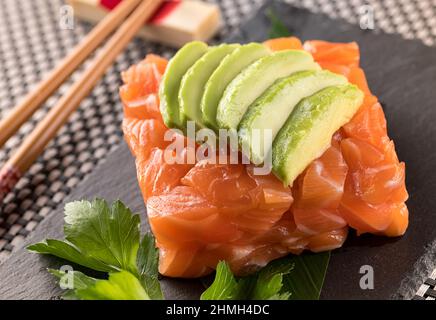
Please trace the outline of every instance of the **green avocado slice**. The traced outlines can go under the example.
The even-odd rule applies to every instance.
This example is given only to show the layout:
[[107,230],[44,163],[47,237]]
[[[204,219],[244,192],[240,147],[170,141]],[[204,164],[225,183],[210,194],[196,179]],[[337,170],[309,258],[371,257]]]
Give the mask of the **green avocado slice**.
[[193,64],[208,51],[208,46],[206,43],[198,41],[193,41],[183,46],[170,61],[167,67],[159,88],[160,109],[165,125],[170,128],[183,128],[185,120],[180,113],[180,108],[178,100],[178,94],[182,77]]
[[281,78],[286,77],[297,71],[310,70],[319,70],[318,64],[314,62],[312,56],[307,52],[300,50],[283,50],[262,58],[253,63],[242,71],[239,75],[234,78],[226,88],[218,106],[217,113],[217,122],[220,128],[231,129],[237,129],[239,123],[249,106],[269,87],[277,80]]
[[363,94],[355,85],[347,84],[346,85],[334,86],[326,88],[309,97],[302,100],[295,108],[278,134],[273,143],[272,154],[272,168],[275,175],[287,185],[291,185],[297,177],[312,161],[321,156],[326,149],[330,146],[333,134],[342,126],[350,120],[357,111],[361,105],[363,100]]
[[239,44],[223,44],[218,46],[210,48],[208,52],[201,57],[186,73],[182,78],[178,95],[181,113],[185,115],[188,120],[195,121],[196,125],[200,127],[205,127],[202,120],[201,107],[201,100],[205,87],[207,81],[218,66],[223,58],[240,46]]
[[201,102],[201,108],[203,121],[205,125],[216,130],[218,129],[218,125],[216,121],[216,115],[219,102],[228,84],[245,68],[257,60],[270,54],[270,50],[262,44],[258,43],[249,43],[238,48],[224,58],[208,80],[205,87]]
[[[261,164],[264,160],[266,154],[270,149],[275,137],[284,124],[296,105],[304,98],[313,95],[318,91],[327,87],[344,84],[348,83],[347,79],[343,76],[325,70],[321,71],[315,71],[302,71],[295,73],[288,77],[277,81],[262,94],[248,109],[244,115],[239,125],[239,140],[242,150],[248,150],[251,161],[255,164]],[[266,130],[271,130],[271,135],[265,135]]]

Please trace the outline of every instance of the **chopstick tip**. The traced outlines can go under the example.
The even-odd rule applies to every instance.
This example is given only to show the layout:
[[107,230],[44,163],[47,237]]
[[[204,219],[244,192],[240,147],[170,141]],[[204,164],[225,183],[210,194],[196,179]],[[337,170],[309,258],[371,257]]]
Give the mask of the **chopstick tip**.
[[9,165],[5,165],[4,167],[0,169],[0,203],[4,199],[6,195],[10,192],[22,176],[21,172],[16,167]]

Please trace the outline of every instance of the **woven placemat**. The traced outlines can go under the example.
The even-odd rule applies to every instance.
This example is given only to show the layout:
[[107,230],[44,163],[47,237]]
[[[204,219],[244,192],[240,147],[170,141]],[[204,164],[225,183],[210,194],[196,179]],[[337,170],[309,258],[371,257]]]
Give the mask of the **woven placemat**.
[[[168,48],[141,40],[134,40],[118,59],[89,97],[83,103],[42,155],[0,206],[0,262],[6,259],[23,241],[45,216],[58,206],[74,187],[90,173],[122,139],[120,125],[122,118],[122,107],[118,99],[119,73],[151,51],[169,57],[173,51]],[[2,0],[0,4],[0,85],[0,117],[4,116],[31,87],[64,56],[68,53],[90,28],[87,24],[77,22],[72,30],[62,29],[59,24],[63,0]],[[342,18],[352,23],[359,23],[362,12],[369,5],[374,15],[375,28],[390,33],[399,33],[405,38],[422,40],[425,44],[431,46],[436,44],[436,0],[391,0],[375,1],[353,0],[286,0],[291,4],[326,14],[333,18]],[[224,21],[223,27],[216,41],[231,33],[240,23],[254,13],[264,0],[216,0],[222,10]],[[77,72],[21,129],[0,151],[0,166],[3,163],[68,87],[77,76]],[[435,299],[436,270],[417,293],[416,299]]]

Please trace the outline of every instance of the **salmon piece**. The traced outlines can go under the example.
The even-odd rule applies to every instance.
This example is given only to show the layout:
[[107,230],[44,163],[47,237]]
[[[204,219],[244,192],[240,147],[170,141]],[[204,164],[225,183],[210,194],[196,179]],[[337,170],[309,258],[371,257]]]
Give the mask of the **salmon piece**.
[[327,61],[317,61],[319,65],[320,65],[322,69],[328,70],[334,73],[336,73],[344,76],[349,80],[350,75],[351,71],[351,68],[345,65],[338,64]]
[[367,203],[376,205],[388,202],[397,203],[407,201],[408,195],[404,187],[405,173],[405,166],[403,162],[398,164],[387,164],[384,166],[380,166],[376,168],[370,168],[365,170],[365,177],[360,177],[360,191],[362,199],[366,201]]
[[[256,245],[259,241],[269,245],[269,251],[265,251],[263,254],[263,258],[270,257],[278,258],[287,254],[287,253],[300,254],[305,250],[310,250],[314,252],[318,252],[332,250],[341,247],[346,240],[348,229],[347,223],[343,220],[343,221],[334,225],[338,228],[327,231],[320,231],[314,232],[306,230],[300,230],[297,226],[293,219],[293,215],[295,218],[295,209],[292,209],[270,230],[260,238],[253,241]],[[314,215],[314,219],[318,219],[318,215]],[[333,224],[331,227],[334,228]]]
[[[346,179],[345,190],[340,207],[340,211],[343,216],[350,226],[357,230],[359,234],[367,232],[388,235],[399,235],[399,231],[395,232],[395,226],[400,226],[399,229],[403,228],[407,223],[407,219],[403,219],[406,214],[397,214],[398,208],[403,207],[407,209],[404,204],[408,197],[405,185],[405,170],[404,163],[399,163],[392,144],[389,143],[385,153],[369,143],[352,138],[348,138],[341,141],[341,146],[344,157],[349,167],[350,172]],[[392,230],[387,230],[392,225]]]
[[308,235],[314,235],[345,227],[347,223],[341,216],[337,209],[341,201],[344,190],[344,185],[348,170],[348,167],[343,158],[339,145],[340,133],[337,133],[333,138],[331,147],[319,158],[314,161],[299,177],[296,184],[294,192],[295,196],[295,203],[292,209],[294,220],[298,230],[304,232]]
[[388,163],[395,163],[397,167],[396,171],[399,175],[395,175],[396,179],[393,179],[388,183],[397,184],[397,186],[390,196],[390,201],[399,205],[404,204],[407,200],[409,196],[406,188],[405,179],[405,162],[399,162],[398,157],[395,150],[394,142],[391,140],[387,145],[384,151],[385,159]]
[[131,99],[125,96],[130,94],[134,94],[136,95],[135,91],[141,91],[140,85],[136,84],[131,84],[127,88],[121,89],[120,94],[123,98],[124,114],[129,117],[140,119],[147,119],[151,118],[162,119],[158,106],[159,102],[157,94],[149,94],[135,99]]
[[349,67],[359,67],[360,55],[359,48],[356,42],[344,43],[336,43],[319,40],[311,40],[305,42],[303,46],[306,51],[310,52],[313,56],[315,61],[320,62],[325,62],[332,63]]
[[269,229],[276,222],[280,219],[284,212],[288,210],[293,200],[290,188],[286,187],[275,177],[271,174],[267,176],[253,175],[253,166],[246,166],[242,164],[209,164],[205,159],[198,162],[187,174],[182,180],[182,183],[195,189],[212,203],[219,208],[222,213],[242,230],[253,232],[263,232]]
[[342,247],[347,237],[348,233],[348,227],[343,227],[345,228],[338,229],[315,235],[309,238],[308,249],[314,252],[320,252],[332,250]]
[[343,156],[349,168],[352,172],[360,169],[364,170],[365,168],[377,166],[377,165],[382,163],[384,159],[384,153],[378,149],[374,146],[364,141],[359,140],[355,138],[346,138],[341,141],[341,148]]
[[155,119],[141,119],[129,117],[123,119],[122,126],[125,140],[133,154],[140,154],[143,158],[147,159],[152,149],[157,148],[163,149],[167,147],[170,142],[164,140],[164,136],[168,128],[164,125],[162,121]]
[[[189,278],[207,275],[213,271],[219,261],[224,260],[228,262],[234,274],[241,276],[250,274],[258,270],[273,260],[287,255],[289,251],[283,246],[279,244],[243,244],[226,243],[218,245],[208,246],[199,249],[190,249],[193,259],[188,261],[190,254],[186,252],[188,264],[175,262],[170,265],[171,270],[166,269],[167,273],[179,268],[178,275],[183,269],[183,277],[189,277]],[[179,251],[185,251],[184,247],[180,247]]]
[[[122,72],[121,75],[122,79],[125,84],[136,83],[142,84],[144,88],[150,90],[146,93],[157,93],[158,91],[159,80],[164,73],[168,62],[167,60],[157,55],[153,54],[148,54],[145,58],[137,64],[132,66],[126,71]],[[157,84],[153,86],[146,86],[152,84]]]
[[144,63],[149,63],[154,65],[159,73],[159,74],[163,75],[166,69],[168,62],[168,60],[158,55],[154,54],[147,54],[146,58],[141,62]]
[[[196,245],[190,246],[186,246],[175,248],[170,248],[163,246],[159,251],[159,272],[169,277],[197,278],[209,274],[215,269],[199,262],[199,249]],[[218,263],[219,259],[215,264],[216,265]]]
[[371,205],[361,199],[354,194],[354,190],[347,190],[346,188],[339,210],[341,214],[350,226],[356,230],[359,235],[365,233],[370,233],[383,234],[386,229],[390,226],[393,220],[393,210],[395,205],[384,204],[380,205]]
[[224,211],[225,216],[229,219],[236,225],[237,225],[239,230],[246,232],[246,236],[249,237],[255,234],[261,234],[265,232],[270,228],[278,221],[279,221],[283,214],[286,210],[286,208],[279,209],[275,208],[266,209],[256,208],[251,208],[246,211],[240,211],[236,213],[233,208],[230,214],[228,209]]
[[293,37],[282,37],[280,38],[276,38],[265,41],[263,44],[273,51],[277,51],[293,49],[298,50],[303,50],[303,46],[299,38]]
[[291,188],[286,186],[271,173],[267,175],[256,175],[254,171],[255,167],[252,165],[246,165],[245,168],[247,175],[256,183],[256,188],[250,192],[251,199],[255,199],[255,203],[257,203],[260,209],[278,209],[283,210],[283,212],[287,211],[291,205],[293,201],[292,193]]
[[233,251],[233,255],[229,259],[232,267],[232,271],[236,274],[240,276],[245,276],[257,271],[268,264],[271,261],[282,257],[288,254],[289,252],[286,247],[282,246],[279,244],[263,244],[265,245],[251,246],[236,247]]
[[322,61],[317,61],[323,69],[326,69],[332,72],[345,76],[348,80],[348,81],[357,86],[367,95],[371,95],[364,71],[359,67],[351,67],[346,65],[334,63],[329,61],[325,61],[321,60]]
[[364,71],[360,67],[354,66],[356,67],[351,67],[349,72],[347,78],[351,83],[356,85],[357,86],[363,91],[365,95],[370,96],[371,96],[376,99],[371,93],[368,84]]
[[138,156],[136,160],[137,177],[144,200],[147,201],[152,196],[160,195],[171,190],[175,187],[180,184],[181,179],[185,176],[192,166],[182,161],[172,164],[165,160],[165,151],[158,148],[153,148],[149,157]]
[[355,138],[359,140],[367,142],[381,150],[383,150],[389,142],[389,139],[387,135],[386,120],[380,104],[377,101],[375,104],[368,106],[364,105],[354,117],[351,121],[343,126],[343,129],[347,136],[351,138]]
[[312,162],[306,170],[299,177],[296,182],[295,201],[296,199],[295,207],[313,209],[321,208],[328,209],[336,209],[339,205],[343,193],[345,180],[348,171],[348,167],[338,146],[333,145],[327,149],[321,157]]
[[252,204],[252,200],[248,192],[255,188],[256,184],[245,172],[245,166],[241,164],[212,164],[205,160],[200,160],[195,165],[186,175],[182,180],[182,183],[195,189],[215,205],[226,207],[237,207],[242,209],[246,208]]
[[388,227],[384,232],[383,234],[390,237],[395,237],[400,236],[404,234],[407,228],[408,224],[408,219],[409,215],[407,206],[403,203],[401,203],[401,204],[393,209],[393,216],[391,224]]
[[273,245],[275,249],[271,254],[275,255],[277,250],[284,247],[286,252],[294,254],[300,254],[307,249],[308,238],[313,235],[298,229],[294,219],[294,211],[291,207],[282,217],[273,227],[263,234],[249,240],[251,244],[258,245],[267,245],[265,244]]
[[298,229],[307,234],[314,235],[330,231],[341,228],[347,226],[347,221],[341,216],[340,212],[336,209],[302,209],[294,208],[292,211],[294,215],[296,225]]
[[407,198],[407,193],[405,190],[405,167],[404,163],[392,162],[390,158],[386,158],[385,154],[373,146],[363,141],[358,140],[354,138],[346,138],[341,143],[343,155],[349,167],[350,173],[348,177],[349,190],[351,190],[363,200],[372,205],[376,205],[389,202],[404,202]]
[[166,60],[155,55],[147,55],[147,57],[140,63],[131,67],[126,71],[122,73],[122,77],[124,84],[120,89],[120,96],[124,106],[124,113],[125,117],[131,117],[141,119],[153,118],[162,119],[159,108],[158,89],[161,79],[166,67],[167,62]]
[[206,244],[228,242],[240,238],[242,233],[229,221],[220,214],[219,209],[204,198],[194,188],[186,186],[178,186],[170,191],[157,196],[150,197],[147,202],[147,212],[151,227],[159,243],[173,245],[191,242],[208,243]]
[[354,84],[359,87],[359,89],[363,91],[365,95],[363,105],[371,105],[377,102],[377,97],[373,96],[369,88],[365,74],[363,70],[359,67],[350,67],[346,65],[334,63],[333,62],[321,60],[322,61],[317,61],[322,68],[338,74],[340,74],[346,77],[350,83]]

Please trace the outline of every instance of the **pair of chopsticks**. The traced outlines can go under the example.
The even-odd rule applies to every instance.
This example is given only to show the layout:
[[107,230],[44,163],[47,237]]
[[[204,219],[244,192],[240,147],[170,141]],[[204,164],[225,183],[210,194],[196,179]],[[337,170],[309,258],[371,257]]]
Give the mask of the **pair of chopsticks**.
[[40,106],[84,61],[116,29],[115,33],[110,37],[89,66],[80,77],[59,100],[23,142],[18,149],[0,170],[0,201],[10,192],[19,179],[30,167],[69,117],[78,107],[81,102],[90,92],[105,72],[143,25],[148,20],[161,4],[163,0],[123,0],[112,12],[107,15],[61,63],[0,122],[0,148],[20,127]]

